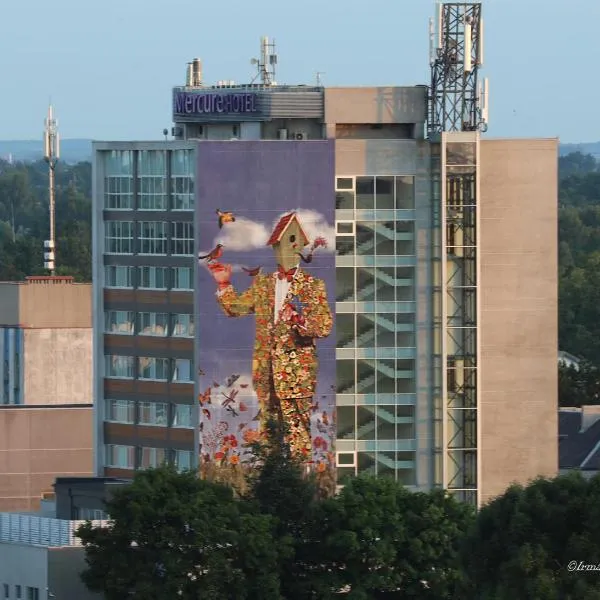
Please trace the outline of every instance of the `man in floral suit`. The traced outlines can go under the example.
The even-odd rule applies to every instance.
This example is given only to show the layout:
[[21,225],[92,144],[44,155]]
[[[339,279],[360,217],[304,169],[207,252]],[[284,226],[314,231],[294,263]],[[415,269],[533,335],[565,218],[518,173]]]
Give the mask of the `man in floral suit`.
[[238,294],[230,283],[231,265],[212,262],[209,267],[218,286],[217,299],[224,312],[232,318],[254,313],[256,320],[256,334],[252,366],[253,384],[261,410],[261,424],[263,428],[270,418],[285,427],[287,440],[293,456],[305,461],[310,460],[312,452],[310,429],[311,408],[316,387],[318,364],[315,342],[317,338],[327,337],[331,332],[333,321],[327,298],[324,282],[310,275],[298,266],[300,252],[310,243],[295,212],[280,218],[267,244],[273,247],[278,265],[277,271],[268,275],[258,273],[249,289]]

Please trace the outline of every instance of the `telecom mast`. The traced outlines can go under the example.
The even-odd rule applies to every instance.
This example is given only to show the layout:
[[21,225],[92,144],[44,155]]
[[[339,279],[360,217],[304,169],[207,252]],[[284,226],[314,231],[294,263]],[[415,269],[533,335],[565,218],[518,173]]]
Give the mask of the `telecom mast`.
[[49,239],[44,241],[44,268],[50,270],[51,275],[55,275],[55,171],[56,165],[59,159],[59,149],[60,143],[58,129],[58,123],[53,114],[53,107],[50,103],[48,110],[48,115],[45,120],[44,143],[44,157],[49,166],[49,212],[50,224]]
[[275,52],[275,42],[264,35],[261,39],[261,56],[259,59],[255,58],[251,59],[251,64],[256,65],[258,72],[255,78],[260,77],[261,83],[266,86],[277,85],[275,79],[275,68],[277,64],[277,55]]
[[478,71],[483,63],[483,27],[481,3],[437,2],[437,23],[430,21],[430,46],[431,86],[429,91],[428,130],[431,151],[432,221],[434,231],[433,264],[434,278],[432,311],[435,316],[433,325],[434,351],[432,376],[435,431],[434,472],[439,473],[439,485],[461,500],[476,505],[481,503],[481,438],[480,415],[481,382],[479,370],[481,349],[480,331],[480,238],[479,161],[480,133],[487,131],[487,79],[482,92]]

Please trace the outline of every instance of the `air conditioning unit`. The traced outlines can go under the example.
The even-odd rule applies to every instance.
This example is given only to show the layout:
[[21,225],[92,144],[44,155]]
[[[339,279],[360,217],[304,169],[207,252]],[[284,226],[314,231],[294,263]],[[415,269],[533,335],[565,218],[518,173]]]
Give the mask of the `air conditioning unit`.
[[288,130],[284,128],[285,129],[279,129],[278,132],[278,139],[281,140],[287,140],[288,138]]
[[308,133],[303,131],[299,131],[293,134],[293,139],[300,141],[304,140],[308,140]]

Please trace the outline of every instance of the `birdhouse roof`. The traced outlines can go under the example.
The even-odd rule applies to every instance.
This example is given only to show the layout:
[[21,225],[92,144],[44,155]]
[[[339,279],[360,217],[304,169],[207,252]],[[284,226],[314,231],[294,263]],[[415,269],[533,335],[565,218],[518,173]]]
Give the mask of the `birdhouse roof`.
[[268,247],[280,242],[282,237],[289,226],[294,222],[296,223],[304,240],[304,245],[309,245],[309,239],[300,223],[296,213],[290,213],[283,216],[276,225],[267,243]]

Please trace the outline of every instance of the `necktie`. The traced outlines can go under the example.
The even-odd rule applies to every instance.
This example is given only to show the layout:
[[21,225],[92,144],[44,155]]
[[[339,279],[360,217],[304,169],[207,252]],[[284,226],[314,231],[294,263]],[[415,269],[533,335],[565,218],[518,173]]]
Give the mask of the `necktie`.
[[288,282],[292,282],[294,275],[296,271],[296,267],[292,268],[287,271],[285,271],[281,265],[278,265],[278,277],[280,280],[287,279]]

